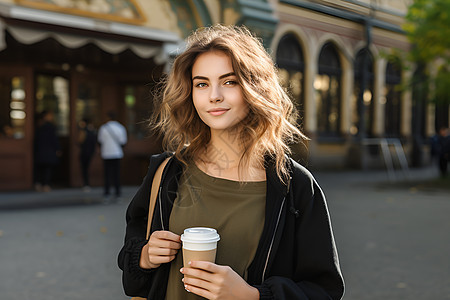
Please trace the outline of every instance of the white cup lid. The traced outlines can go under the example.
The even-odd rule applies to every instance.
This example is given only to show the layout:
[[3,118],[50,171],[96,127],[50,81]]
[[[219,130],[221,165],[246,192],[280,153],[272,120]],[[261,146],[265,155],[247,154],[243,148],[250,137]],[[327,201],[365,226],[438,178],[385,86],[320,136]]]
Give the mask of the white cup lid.
[[184,234],[181,235],[181,239],[183,242],[198,243],[207,243],[216,242],[220,240],[220,237],[216,230],[212,228],[200,227],[194,227],[192,228],[188,228],[184,230]]

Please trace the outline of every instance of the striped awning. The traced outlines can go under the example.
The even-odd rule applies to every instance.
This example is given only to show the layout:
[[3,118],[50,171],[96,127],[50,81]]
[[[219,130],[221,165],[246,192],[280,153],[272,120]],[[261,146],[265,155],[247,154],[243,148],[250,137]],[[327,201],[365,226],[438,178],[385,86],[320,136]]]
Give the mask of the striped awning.
[[183,41],[175,33],[147,27],[99,20],[85,17],[65,14],[6,4],[0,4],[0,51],[7,47],[4,36],[6,30],[19,42],[27,45],[36,43],[49,38],[53,38],[65,47],[72,48],[78,48],[90,43],[94,44],[108,53],[117,54],[129,49],[142,58],[153,58],[157,64],[165,63],[171,52],[175,51]]

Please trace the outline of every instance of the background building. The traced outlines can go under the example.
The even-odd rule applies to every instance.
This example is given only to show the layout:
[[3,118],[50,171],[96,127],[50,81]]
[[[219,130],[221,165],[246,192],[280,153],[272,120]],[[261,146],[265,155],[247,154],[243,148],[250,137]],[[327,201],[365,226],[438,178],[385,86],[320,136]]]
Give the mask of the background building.
[[[152,92],[166,69],[170,68],[170,60],[182,47],[184,38],[195,28],[216,23],[244,24],[261,37],[278,65],[283,85],[290,91],[300,112],[299,124],[311,139],[308,154],[302,145],[293,145],[297,159],[313,168],[341,168],[351,166],[361,167],[382,165],[381,153],[377,147],[380,138],[394,139],[401,142],[410,163],[426,163],[427,139],[435,130],[436,111],[440,112],[438,118],[448,124],[448,108],[436,110],[426,102],[426,90],[401,91],[397,86],[419,69],[406,72],[400,67],[401,59],[387,60],[392,48],[407,52],[410,46],[401,28],[409,1],[318,0],[314,1],[288,0],[201,0],[192,1],[172,0],[87,1],[79,0],[0,0],[0,145],[0,189],[29,189],[33,183],[33,137],[36,124],[35,115],[45,109],[55,111],[63,155],[56,174],[57,183],[64,186],[81,186],[81,178],[78,160],[77,123],[84,117],[90,117],[97,128],[103,121],[107,111],[113,109],[119,113],[119,121],[126,125],[130,137],[123,166],[123,180],[125,184],[138,184],[146,171],[148,155],[160,151],[160,142],[149,134],[145,122],[152,109]],[[97,154],[92,165],[93,185],[101,184],[102,164]],[[376,145],[361,146],[368,141]]]
[[[55,112],[59,138],[63,153],[54,177],[56,184],[66,186],[81,186],[77,124],[84,117],[90,118],[97,128],[105,121],[107,112],[111,110],[118,112],[119,120],[126,125],[130,138],[126,148],[126,157],[123,163],[123,183],[135,183],[141,180],[149,153],[158,151],[158,144],[147,139],[148,135],[144,122],[152,108],[152,89],[161,76],[171,47],[176,45],[180,39],[166,15],[175,13],[162,1],[144,1],[140,4],[134,1],[58,1],[23,0],[17,1],[0,1],[0,126],[12,128],[0,136],[0,189],[27,189],[33,186],[33,138],[36,125],[36,115],[45,109]],[[102,184],[102,162],[97,154],[92,165],[92,184]],[[146,14],[151,12],[155,13],[151,17]]]
[[[402,82],[402,78],[410,75],[403,72],[400,65],[386,59],[392,48],[408,51],[410,45],[402,29],[403,17],[407,10],[407,1],[292,1],[286,0],[275,3],[279,23],[271,45],[285,82],[286,87],[290,87],[301,113],[303,128],[312,139],[310,146],[310,167],[339,167],[353,166],[364,167],[381,162],[376,138],[401,138],[406,147],[412,134],[411,122],[412,114],[410,93],[403,93],[396,87]],[[373,145],[369,147],[361,146],[365,141]]]

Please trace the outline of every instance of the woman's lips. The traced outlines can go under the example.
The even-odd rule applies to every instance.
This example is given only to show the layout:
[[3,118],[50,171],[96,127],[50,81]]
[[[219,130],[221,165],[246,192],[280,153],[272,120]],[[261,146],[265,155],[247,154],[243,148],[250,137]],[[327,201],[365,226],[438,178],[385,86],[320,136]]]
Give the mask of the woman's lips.
[[227,112],[230,109],[220,108],[216,108],[218,109],[214,109],[208,110],[208,113],[214,116],[219,116]]

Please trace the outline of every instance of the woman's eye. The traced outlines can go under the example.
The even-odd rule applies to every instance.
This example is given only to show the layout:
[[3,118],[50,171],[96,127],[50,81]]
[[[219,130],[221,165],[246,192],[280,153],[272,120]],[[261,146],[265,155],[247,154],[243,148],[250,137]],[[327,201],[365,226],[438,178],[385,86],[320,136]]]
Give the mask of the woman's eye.
[[225,85],[236,85],[237,83],[237,82],[233,80],[229,80],[225,82]]
[[202,88],[207,86],[207,84],[202,82],[198,83],[194,86],[197,87]]

